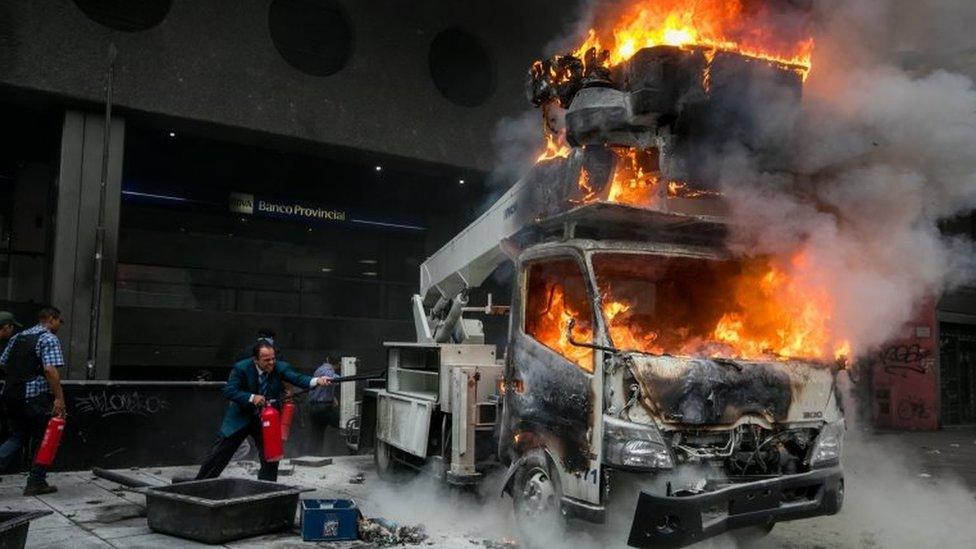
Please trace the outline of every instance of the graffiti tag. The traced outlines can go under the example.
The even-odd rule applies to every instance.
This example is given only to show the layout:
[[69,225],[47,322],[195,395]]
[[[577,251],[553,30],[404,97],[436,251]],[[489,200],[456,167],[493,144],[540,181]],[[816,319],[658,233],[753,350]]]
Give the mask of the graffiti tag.
[[90,392],[87,396],[75,398],[75,405],[79,411],[99,414],[104,417],[122,414],[132,414],[147,417],[169,408],[168,400],[155,396],[144,396],[137,391],[114,393],[104,391],[100,392]]
[[918,344],[900,344],[889,346],[880,351],[879,356],[885,371],[892,374],[901,371],[911,371],[923,374],[927,372],[933,361],[929,360],[930,350],[923,348]]
[[920,399],[912,397],[907,397],[898,404],[898,415],[901,420],[908,420],[913,418],[920,419],[929,419],[929,411],[924,402]]

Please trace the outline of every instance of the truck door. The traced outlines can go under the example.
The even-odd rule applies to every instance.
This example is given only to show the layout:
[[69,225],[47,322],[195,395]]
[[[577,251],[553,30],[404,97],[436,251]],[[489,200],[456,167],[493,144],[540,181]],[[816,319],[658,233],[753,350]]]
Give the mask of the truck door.
[[596,367],[599,351],[573,344],[567,332],[570,322],[575,320],[572,341],[592,343],[596,329],[593,295],[580,258],[561,255],[524,262],[519,268],[519,282],[512,322],[512,333],[506,378],[519,380],[520,392],[510,391],[506,394],[506,407],[512,412],[508,424],[512,426],[516,455],[541,447],[546,449],[555,461],[563,495],[595,504],[600,504],[600,465],[602,445],[602,376]]

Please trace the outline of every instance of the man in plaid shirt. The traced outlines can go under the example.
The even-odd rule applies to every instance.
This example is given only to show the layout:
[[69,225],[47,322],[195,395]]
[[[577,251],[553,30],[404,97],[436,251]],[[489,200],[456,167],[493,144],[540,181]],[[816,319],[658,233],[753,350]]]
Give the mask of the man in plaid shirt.
[[[0,471],[7,470],[27,441],[31,442],[31,456],[43,437],[50,415],[64,416],[65,402],[57,368],[65,366],[59,339],[55,335],[62,323],[60,311],[53,307],[43,307],[38,314],[38,324],[17,334],[9,341],[0,358],[0,364],[5,370],[5,382],[2,399],[11,427],[11,435],[0,447]],[[46,483],[46,467],[35,464],[31,468],[24,491],[24,496],[30,496],[55,492],[57,488]]]

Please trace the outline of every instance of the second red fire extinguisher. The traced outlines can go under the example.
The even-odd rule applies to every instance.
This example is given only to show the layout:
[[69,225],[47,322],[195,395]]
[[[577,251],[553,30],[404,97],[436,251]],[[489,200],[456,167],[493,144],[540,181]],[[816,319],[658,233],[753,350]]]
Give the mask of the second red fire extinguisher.
[[34,460],[35,464],[46,466],[53,464],[63,433],[66,423],[65,419],[61,417],[55,416],[50,419],[39,447]]
[[285,441],[289,440],[290,430],[296,408],[295,404],[287,400],[282,406],[281,419],[281,430],[282,440]]
[[280,461],[283,457],[281,414],[271,405],[263,406],[260,414],[260,418],[262,429],[262,434],[263,452],[265,461],[271,462]]

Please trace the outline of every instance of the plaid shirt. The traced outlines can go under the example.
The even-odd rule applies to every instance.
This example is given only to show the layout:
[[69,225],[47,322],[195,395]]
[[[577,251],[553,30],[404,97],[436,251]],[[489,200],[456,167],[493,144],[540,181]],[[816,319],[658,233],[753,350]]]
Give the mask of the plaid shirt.
[[[45,368],[50,367],[61,367],[65,365],[60,343],[57,337],[45,327],[40,325],[36,325],[19,333],[10,339],[0,358],[0,364],[6,365],[14,342],[20,335],[32,335],[40,333],[35,350]],[[25,398],[32,398],[50,392],[50,387],[42,374],[26,383]]]

